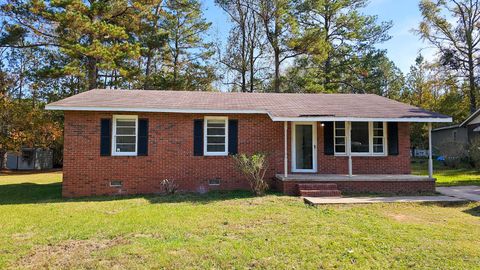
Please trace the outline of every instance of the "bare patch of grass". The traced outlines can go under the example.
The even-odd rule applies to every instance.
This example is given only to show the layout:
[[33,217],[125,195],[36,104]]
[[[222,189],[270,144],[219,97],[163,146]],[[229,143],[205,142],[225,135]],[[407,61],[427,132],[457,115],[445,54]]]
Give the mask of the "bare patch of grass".
[[396,214],[392,213],[386,215],[396,221],[404,223],[408,223],[412,222],[417,223],[422,222],[422,219],[419,218],[412,215],[402,214]]
[[84,268],[96,268],[97,260],[93,253],[129,243],[124,238],[115,238],[113,239],[99,239],[77,240],[69,240],[61,242],[57,244],[50,244],[41,246],[37,246],[32,249],[30,253],[20,259],[16,264],[17,267],[25,269],[61,269]]

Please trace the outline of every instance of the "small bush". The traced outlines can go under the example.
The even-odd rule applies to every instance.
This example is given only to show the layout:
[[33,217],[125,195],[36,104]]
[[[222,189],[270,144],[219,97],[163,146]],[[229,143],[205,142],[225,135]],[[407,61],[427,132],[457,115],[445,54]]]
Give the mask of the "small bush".
[[268,185],[264,179],[264,177],[268,167],[267,162],[266,155],[261,153],[256,153],[252,155],[240,154],[234,156],[235,165],[238,170],[247,177],[252,191],[255,195],[259,196],[263,196],[268,188]]
[[473,164],[477,170],[480,169],[480,138],[475,138],[471,143],[469,149],[469,154],[470,158],[473,163]]
[[173,181],[175,180],[165,179],[163,180],[162,180],[161,184],[167,194],[174,194],[176,193],[178,189],[178,185]]
[[456,142],[446,142],[440,146],[440,153],[445,159],[445,165],[451,168],[458,168],[462,162],[466,160],[468,155],[468,152],[464,144],[463,144]]

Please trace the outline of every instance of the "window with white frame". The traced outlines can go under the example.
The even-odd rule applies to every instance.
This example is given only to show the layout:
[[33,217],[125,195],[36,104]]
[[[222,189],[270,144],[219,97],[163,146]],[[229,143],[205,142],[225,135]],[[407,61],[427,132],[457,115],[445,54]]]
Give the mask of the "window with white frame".
[[345,122],[335,122],[334,134],[335,140],[335,153],[345,153],[346,151],[346,126]]
[[383,122],[335,122],[334,137],[335,135],[335,154],[342,155],[347,154],[347,144],[349,141],[352,155],[385,155],[386,153],[385,146],[386,148],[386,124]]
[[373,153],[376,154],[384,154],[385,152],[385,123],[381,122],[374,122],[370,125],[373,125]]
[[206,117],[204,123],[204,155],[208,155],[212,156],[219,155],[228,155],[228,117]]
[[113,122],[112,151],[112,155],[116,155],[120,156],[122,155],[126,156],[131,155],[137,155],[137,146],[138,124],[138,117],[135,115],[115,115],[113,118]]

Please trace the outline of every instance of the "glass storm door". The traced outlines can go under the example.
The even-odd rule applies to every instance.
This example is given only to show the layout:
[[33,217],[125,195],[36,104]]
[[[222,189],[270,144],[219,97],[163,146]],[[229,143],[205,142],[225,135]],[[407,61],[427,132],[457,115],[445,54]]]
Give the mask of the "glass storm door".
[[292,171],[297,172],[316,172],[316,123],[293,123],[292,149],[293,157],[292,163],[293,166]]

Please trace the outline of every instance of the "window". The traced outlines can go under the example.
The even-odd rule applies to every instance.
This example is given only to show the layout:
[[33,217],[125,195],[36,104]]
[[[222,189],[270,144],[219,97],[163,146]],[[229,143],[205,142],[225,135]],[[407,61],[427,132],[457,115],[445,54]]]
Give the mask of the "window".
[[385,152],[384,150],[385,140],[384,123],[382,122],[373,122],[373,153],[379,154],[383,154]]
[[354,153],[368,153],[370,149],[369,138],[369,123],[367,122],[352,122],[351,125],[351,152]]
[[384,122],[335,122],[334,134],[335,140],[335,155],[344,155],[348,153],[347,146],[350,141],[351,151],[352,155],[386,155],[385,146],[386,130]]
[[216,156],[227,155],[228,153],[228,117],[206,117],[204,123],[204,155]]
[[114,180],[110,181],[110,186],[113,187],[121,187],[123,186],[123,182],[119,180]]
[[220,179],[218,178],[214,178],[216,179],[210,179],[208,180],[208,184],[212,186],[216,186],[220,185]]
[[137,144],[138,124],[138,120],[137,116],[125,115],[115,115],[113,118],[113,126],[112,149],[112,154],[119,156],[128,156],[137,155]]
[[335,153],[345,153],[346,151],[346,127],[345,122],[335,122],[334,136],[335,138]]

